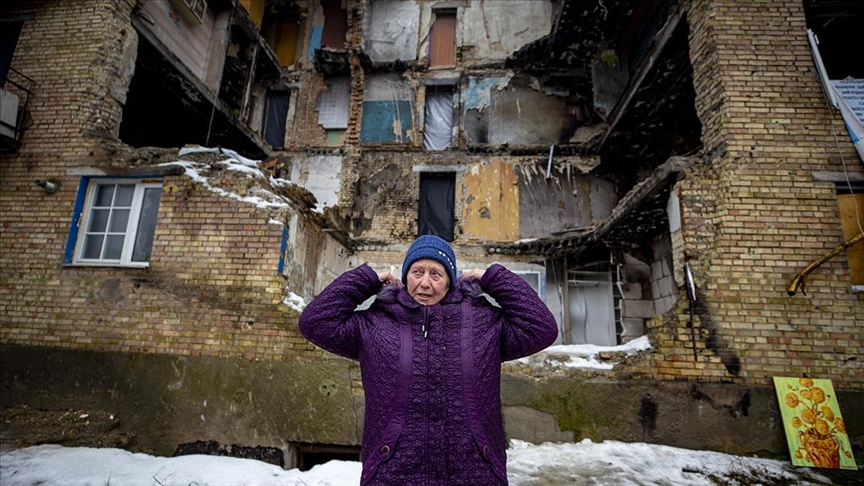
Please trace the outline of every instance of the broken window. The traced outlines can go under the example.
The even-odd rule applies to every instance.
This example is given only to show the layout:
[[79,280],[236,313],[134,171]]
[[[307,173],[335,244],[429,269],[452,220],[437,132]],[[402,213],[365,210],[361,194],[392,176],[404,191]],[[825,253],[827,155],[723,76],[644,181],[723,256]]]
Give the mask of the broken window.
[[[847,241],[864,232],[864,184],[837,184],[837,194],[844,240]],[[853,288],[857,291],[864,291],[864,243],[859,242],[846,250]]]
[[341,7],[341,0],[322,0],[322,5],[325,19],[323,29],[321,43],[322,47],[341,50],[345,48],[345,43],[348,26],[347,15],[347,11]]
[[456,63],[455,59],[456,41],[456,10],[434,10],[435,19],[430,30],[429,53],[430,67],[454,67]]
[[454,209],[455,199],[455,172],[420,172],[420,193],[418,223],[418,235],[432,234],[440,237],[451,242],[454,238],[455,213]]
[[280,149],[284,148],[284,143],[287,115],[289,104],[290,93],[286,91],[269,91],[266,97],[266,108],[264,126],[264,135],[266,142],[275,149]]
[[[158,211],[162,190],[161,180],[85,178],[82,181],[70,234],[65,262],[83,265],[147,267],[150,260]],[[70,258],[70,248],[74,248],[74,258]]]
[[453,100],[453,86],[427,86],[426,91],[426,100],[424,120],[424,147],[428,150],[444,150],[450,147],[452,134],[454,105]]

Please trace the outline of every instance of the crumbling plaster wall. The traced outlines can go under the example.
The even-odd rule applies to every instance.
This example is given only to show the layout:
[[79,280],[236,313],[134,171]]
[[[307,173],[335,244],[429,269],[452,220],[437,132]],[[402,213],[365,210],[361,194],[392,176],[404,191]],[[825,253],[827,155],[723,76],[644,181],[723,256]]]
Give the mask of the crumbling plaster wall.
[[446,2],[436,1],[422,1],[420,16],[420,38],[418,59],[423,63],[428,63],[429,39],[428,35],[435,18],[434,13],[436,9],[458,8],[456,33],[457,63],[464,66],[476,66],[499,63],[521,47],[550,33],[553,14],[551,0],[519,0],[504,2],[496,1],[471,0]]
[[519,146],[545,146],[568,141],[576,130],[575,117],[571,116],[566,104],[567,98],[560,93],[545,92],[536,78],[515,75],[511,72],[488,71],[482,74],[476,73],[469,75],[461,87],[460,99],[464,133],[468,146],[496,146],[500,145]]
[[372,62],[390,62],[399,61],[428,63],[428,42],[435,9],[458,9],[456,39],[460,64],[466,66],[499,63],[516,50],[550,32],[553,14],[551,1],[521,0],[504,2],[476,0],[443,2],[435,0],[393,2],[375,1],[366,3],[365,25],[363,29],[364,47]]
[[376,243],[412,241],[416,237],[419,193],[419,174],[427,168],[454,172],[456,176],[455,193],[456,243],[477,245],[487,242],[511,242],[525,238],[547,236],[552,232],[584,227],[607,216],[617,200],[610,182],[582,173],[593,166],[596,161],[577,157],[561,157],[553,166],[552,177],[545,179],[546,157],[468,156],[450,152],[399,152],[369,151],[361,157],[357,171],[364,176],[358,180],[352,209],[353,233],[361,242]]
[[576,157],[560,157],[554,161],[550,171],[547,160],[528,159],[519,164],[517,170],[520,192],[519,204],[520,208],[520,238],[532,238],[547,237],[554,233],[586,228],[593,223],[600,221],[608,216],[617,203],[617,196],[613,183],[583,172],[594,165],[595,160]]
[[[327,145],[327,131],[318,123],[319,115],[317,103],[319,97],[327,88],[324,75],[309,71],[305,71],[299,74],[298,83],[303,89],[292,90],[290,103],[293,115],[286,125],[286,135],[285,144],[286,148],[291,149],[310,147],[323,147]],[[289,125],[292,130],[287,130]]]
[[420,3],[415,1],[388,2],[384,1],[371,1],[367,0],[364,4],[363,46],[371,61],[376,62],[413,61],[417,59],[417,48],[419,33]]

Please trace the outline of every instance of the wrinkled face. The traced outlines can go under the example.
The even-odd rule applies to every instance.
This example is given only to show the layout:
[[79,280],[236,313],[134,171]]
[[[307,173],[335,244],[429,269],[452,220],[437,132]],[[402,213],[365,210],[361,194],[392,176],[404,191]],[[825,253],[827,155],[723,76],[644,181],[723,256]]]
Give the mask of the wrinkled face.
[[438,303],[446,294],[449,289],[449,278],[444,266],[436,261],[429,259],[422,259],[413,263],[409,269],[407,276],[406,288],[409,294],[413,298],[419,303],[423,305],[432,305]]

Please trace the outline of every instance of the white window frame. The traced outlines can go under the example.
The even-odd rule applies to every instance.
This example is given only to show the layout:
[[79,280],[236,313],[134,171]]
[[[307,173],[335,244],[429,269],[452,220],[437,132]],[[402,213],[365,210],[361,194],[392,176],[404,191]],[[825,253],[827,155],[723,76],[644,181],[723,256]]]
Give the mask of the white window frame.
[[[126,178],[106,179],[99,178],[90,180],[79,226],[73,261],[73,265],[86,266],[109,266],[143,268],[149,267],[150,262],[137,262],[131,260],[137,235],[139,221],[141,213],[146,189],[157,188],[161,191],[162,181],[157,182]],[[130,211],[126,226],[123,248],[119,259],[87,259],[83,256],[88,230],[93,213],[94,205],[98,187],[105,185],[135,185],[132,201],[128,207]],[[115,207],[112,200],[111,210]],[[116,198],[116,189],[114,194]]]

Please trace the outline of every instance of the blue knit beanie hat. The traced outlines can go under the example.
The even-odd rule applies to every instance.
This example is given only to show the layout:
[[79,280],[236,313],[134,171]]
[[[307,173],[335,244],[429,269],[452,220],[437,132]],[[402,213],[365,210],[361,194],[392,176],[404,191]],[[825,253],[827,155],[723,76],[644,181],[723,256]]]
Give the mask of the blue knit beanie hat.
[[431,235],[422,235],[414,241],[408,250],[402,268],[402,282],[406,284],[408,271],[413,263],[419,260],[426,259],[430,259],[436,261],[442,265],[448,273],[449,279],[449,285],[451,288],[455,285],[456,279],[456,260],[454,252],[448,243],[443,239],[437,236]]

